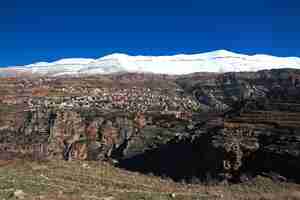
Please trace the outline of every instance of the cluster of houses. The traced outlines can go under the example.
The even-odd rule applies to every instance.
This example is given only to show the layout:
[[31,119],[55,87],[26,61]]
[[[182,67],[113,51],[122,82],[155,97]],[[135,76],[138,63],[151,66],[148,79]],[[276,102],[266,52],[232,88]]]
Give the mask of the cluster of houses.
[[192,98],[186,95],[182,95],[179,91],[172,95],[168,94],[163,90],[159,88],[155,89],[136,87],[130,88],[95,88],[90,94],[86,94],[73,96],[57,96],[37,98],[32,98],[27,101],[29,107],[33,108],[37,106],[50,107],[56,107],[61,109],[82,108],[95,108],[105,110],[121,110],[127,112],[140,112],[159,111],[164,112],[168,111],[189,112],[197,111],[199,108],[199,104]]

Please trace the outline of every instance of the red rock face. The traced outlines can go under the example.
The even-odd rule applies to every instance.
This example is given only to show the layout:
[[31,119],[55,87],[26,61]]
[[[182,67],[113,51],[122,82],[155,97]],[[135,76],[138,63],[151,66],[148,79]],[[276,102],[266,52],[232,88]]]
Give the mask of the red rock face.
[[85,132],[86,132],[87,139],[90,141],[96,141],[98,133],[98,128],[97,123],[98,122],[95,121],[91,122],[91,123],[87,125]]
[[88,144],[84,143],[75,142],[71,151],[71,156],[70,154],[71,159],[76,160],[86,160],[87,158],[88,153],[87,150],[87,145]]
[[62,111],[57,113],[57,117],[56,117],[54,125],[51,132],[51,141],[52,151],[56,154],[62,155],[62,153],[66,145],[70,145],[74,143],[79,140],[80,137],[85,135],[84,127],[85,127],[83,122],[79,114],[75,112],[71,111]]
[[134,120],[135,124],[138,129],[143,129],[141,128],[145,127],[146,124],[146,120],[144,114],[140,113],[137,113],[137,114]]
[[104,126],[101,131],[102,137],[101,141],[103,141],[101,142],[108,146],[114,146],[112,145],[117,144],[118,140],[118,129],[114,127],[113,126],[109,120]]

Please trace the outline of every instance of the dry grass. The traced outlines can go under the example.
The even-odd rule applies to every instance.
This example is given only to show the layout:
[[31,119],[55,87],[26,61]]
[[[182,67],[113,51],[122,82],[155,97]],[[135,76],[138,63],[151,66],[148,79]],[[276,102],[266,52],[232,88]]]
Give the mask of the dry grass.
[[170,180],[160,178],[127,171],[113,167],[106,163],[86,162],[73,161],[71,162],[58,161],[40,162],[34,162],[20,160],[12,162],[2,162],[0,169],[0,199],[16,199],[14,192],[21,189],[26,195],[25,199],[32,200],[36,199],[71,200],[87,199],[118,200],[126,200],[137,199],[152,200],[156,199],[161,200],[176,199],[180,200],[221,199],[249,199],[266,200],[289,199],[293,200],[300,199],[300,186],[292,184],[275,183],[268,179],[258,177],[253,183],[227,186],[215,186],[191,185],[180,183],[176,183]]

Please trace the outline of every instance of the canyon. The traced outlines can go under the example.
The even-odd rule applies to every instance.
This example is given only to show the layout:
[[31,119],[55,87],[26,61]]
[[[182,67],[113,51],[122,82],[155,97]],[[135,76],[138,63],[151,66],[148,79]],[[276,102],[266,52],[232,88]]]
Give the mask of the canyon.
[[106,161],[116,166],[127,170],[153,174],[164,177],[169,177],[177,181],[191,181],[196,178],[201,182],[235,183],[246,182],[258,176],[266,176],[275,180],[296,182],[300,181],[298,173],[300,157],[300,71],[296,69],[274,69],[255,72],[200,73],[182,75],[164,75],[148,73],[130,73],[95,75],[80,77],[55,77],[51,76],[27,77],[11,77],[1,78],[0,91],[0,159],[27,158],[38,160],[83,160]]

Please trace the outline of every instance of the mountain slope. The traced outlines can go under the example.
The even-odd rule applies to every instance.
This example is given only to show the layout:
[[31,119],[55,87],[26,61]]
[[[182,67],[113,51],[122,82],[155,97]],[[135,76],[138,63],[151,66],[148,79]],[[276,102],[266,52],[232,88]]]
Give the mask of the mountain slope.
[[78,58],[74,58],[62,59],[51,63],[45,62],[40,62],[23,66],[11,67],[0,69],[0,74],[7,73],[10,71],[18,71],[41,75],[50,75],[54,76],[65,75],[81,75],[102,74],[106,74],[118,72],[134,72],[149,73],[172,74],[185,74],[197,72],[220,72],[243,71],[256,71],[266,69],[291,68],[300,68],[300,58],[294,57],[276,57],[268,55],[249,55],[239,54],[223,50],[214,51],[205,53],[189,55],[182,54],[171,56],[131,56],[124,54],[112,54],[98,59]]

